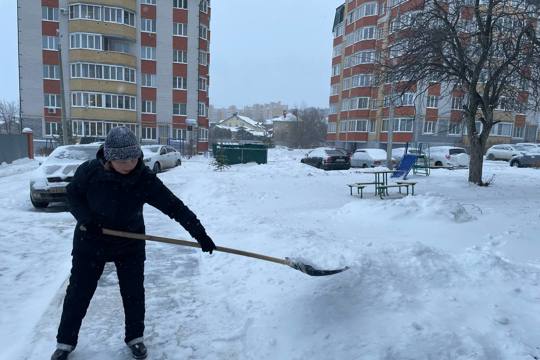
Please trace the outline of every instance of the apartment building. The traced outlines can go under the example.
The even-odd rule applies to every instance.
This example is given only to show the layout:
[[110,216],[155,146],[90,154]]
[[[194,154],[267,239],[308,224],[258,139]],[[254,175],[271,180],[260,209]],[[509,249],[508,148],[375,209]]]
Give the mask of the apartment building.
[[[378,82],[376,76],[382,72],[376,60],[382,51],[386,51],[391,44],[392,34],[395,30],[399,11],[401,23],[406,21],[407,13],[412,7],[412,2],[400,0],[375,1],[371,0],[348,0],[337,8],[333,28],[333,44],[330,105],[327,139],[328,143],[342,148],[353,149],[367,147],[386,148],[388,140],[388,129],[389,119],[393,118],[392,143],[394,147],[402,147],[406,143],[419,142],[435,145],[467,145],[466,129],[464,125],[462,109],[464,98],[464,92],[440,83],[431,83],[426,93],[413,91],[403,94],[395,106],[392,113],[390,107],[392,90],[392,84]],[[511,143],[537,140],[538,116],[534,113],[518,113],[506,111],[502,107],[496,110],[496,119],[501,121],[492,128],[489,143]]]
[[210,17],[210,0],[18,0],[20,103],[21,116],[24,126],[32,128],[37,138],[52,138],[61,132],[63,122],[75,138],[86,137],[104,138],[112,126],[127,125],[145,142],[165,143],[170,139],[190,141],[195,151],[206,151],[208,147],[208,112]]

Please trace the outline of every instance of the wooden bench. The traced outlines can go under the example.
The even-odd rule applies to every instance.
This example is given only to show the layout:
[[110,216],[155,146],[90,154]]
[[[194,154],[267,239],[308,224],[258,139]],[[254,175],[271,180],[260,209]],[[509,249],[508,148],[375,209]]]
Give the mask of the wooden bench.
[[409,185],[411,188],[411,195],[414,196],[414,187],[417,183],[416,182],[406,181],[397,181],[396,183],[399,185],[408,185],[407,190],[407,196],[409,193]]
[[365,183],[359,183],[347,184],[347,185],[350,189],[350,194],[352,197],[353,193],[353,188],[356,188],[357,190],[357,195],[360,195],[361,198],[363,198],[363,190],[366,186],[371,185],[375,185],[378,183],[372,182],[367,182]]
[[411,189],[411,195],[414,196],[414,187],[416,184],[416,182],[404,181],[399,181],[395,183],[397,184],[383,185],[379,185],[378,188],[378,194],[381,199],[382,199],[384,195],[388,195],[388,188],[398,188],[398,190],[400,194],[402,193],[401,189],[404,188],[406,189],[406,194],[409,195],[409,186]]

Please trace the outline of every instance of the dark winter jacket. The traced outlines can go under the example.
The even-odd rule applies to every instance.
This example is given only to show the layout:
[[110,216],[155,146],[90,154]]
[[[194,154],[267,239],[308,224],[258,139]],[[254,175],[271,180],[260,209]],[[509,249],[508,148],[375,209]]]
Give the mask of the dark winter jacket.
[[70,211],[77,220],[77,224],[74,234],[72,255],[95,256],[110,261],[125,257],[138,256],[145,257],[145,241],[135,240],[103,235],[94,236],[80,230],[80,225],[92,222],[100,225],[104,228],[139,233],[145,233],[145,226],[143,216],[143,207],[145,203],[150,204],[181,224],[195,239],[206,232],[193,212],[179,199],[146,167],[141,158],[133,171],[127,175],[122,175],[112,170],[106,170],[103,149],[99,149],[96,159],[88,161],[80,165],[67,189],[68,200]]

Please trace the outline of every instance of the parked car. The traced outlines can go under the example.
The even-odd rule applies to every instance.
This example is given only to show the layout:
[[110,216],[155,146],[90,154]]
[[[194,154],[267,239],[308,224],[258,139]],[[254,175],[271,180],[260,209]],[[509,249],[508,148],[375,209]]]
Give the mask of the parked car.
[[170,146],[166,145],[144,145],[140,148],[142,148],[144,159],[145,164],[156,173],[158,173],[166,169],[175,167],[181,165],[181,153],[174,148]]
[[387,161],[387,153],[384,149],[370,148],[364,149],[357,149],[351,157],[351,167],[361,167],[363,168],[381,166],[388,166]]
[[302,163],[317,167],[326,170],[338,170],[342,169],[346,170],[351,167],[350,160],[349,156],[345,155],[343,151],[331,148],[316,148],[307,153],[304,158],[300,159]]
[[492,146],[487,150],[486,155],[486,159],[491,160],[509,160],[516,156],[522,153],[515,147],[511,145],[507,144],[498,144]]
[[[396,148],[392,149],[392,158],[396,160],[395,161],[399,163],[403,157],[405,153],[405,147],[400,147],[402,148]],[[407,149],[407,154],[418,155],[423,155],[425,154],[419,150],[421,149],[409,147]]]
[[429,154],[429,160],[430,166],[439,167],[468,167],[470,158],[465,149],[460,147],[446,146],[434,146],[430,147]]
[[510,166],[515,167],[540,167],[540,148],[532,148],[513,157],[509,162]]
[[527,149],[525,150],[531,150],[540,149],[540,144],[536,143],[518,143],[514,145],[517,146]]
[[35,171],[30,180],[30,198],[32,205],[36,208],[46,208],[52,202],[66,202],[67,198],[66,187],[72,179],[75,172],[79,165],[88,160],[95,158],[100,145],[95,144],[89,145],[70,145],[57,147]]

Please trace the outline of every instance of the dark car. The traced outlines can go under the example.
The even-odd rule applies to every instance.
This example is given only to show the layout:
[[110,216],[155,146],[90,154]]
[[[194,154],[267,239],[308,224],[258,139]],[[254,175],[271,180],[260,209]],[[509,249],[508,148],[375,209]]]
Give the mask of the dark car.
[[522,152],[522,154],[512,157],[509,163],[511,167],[533,167],[540,168],[540,150],[532,149],[526,152]]
[[307,153],[305,157],[301,161],[302,163],[310,165],[321,169],[328,170],[345,170],[350,169],[350,160],[349,156],[345,155],[343,151],[335,149],[329,148],[316,148]]

